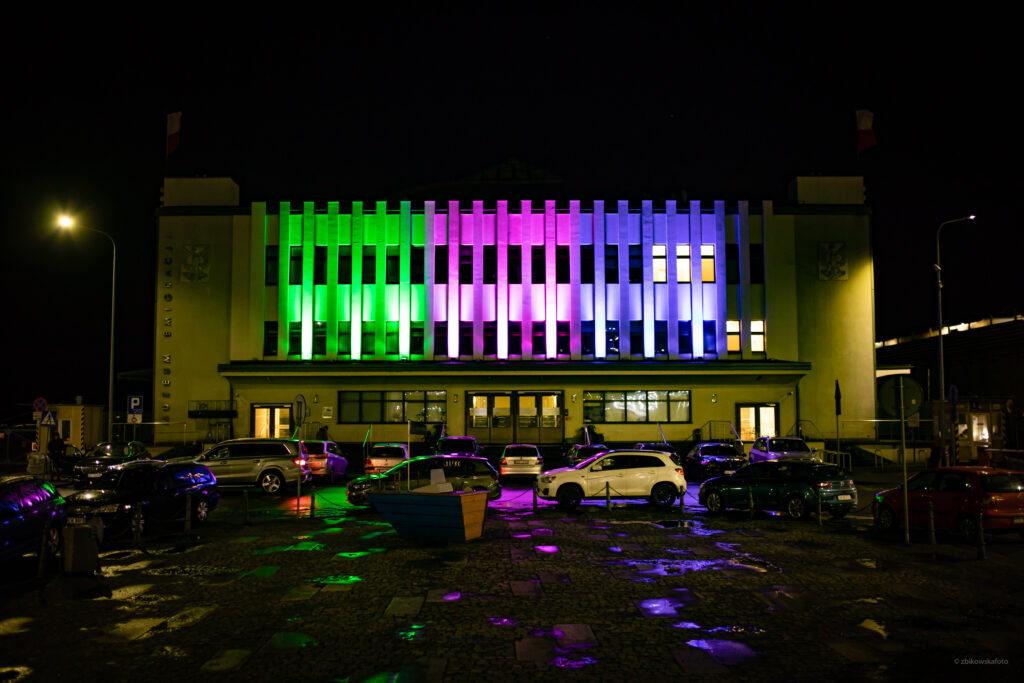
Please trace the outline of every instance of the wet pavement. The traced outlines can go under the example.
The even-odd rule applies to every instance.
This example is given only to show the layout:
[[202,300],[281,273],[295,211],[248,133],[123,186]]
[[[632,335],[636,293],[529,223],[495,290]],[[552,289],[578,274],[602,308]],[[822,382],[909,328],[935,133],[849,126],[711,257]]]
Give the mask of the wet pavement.
[[[987,559],[979,561],[976,548],[942,537],[937,547],[916,536],[912,545],[871,532],[869,507],[842,520],[794,521],[773,515],[736,512],[711,518],[695,502],[698,484],[692,484],[683,507],[665,512],[640,501],[587,502],[571,514],[534,499],[527,485],[511,484],[490,507],[482,538],[466,544],[402,540],[376,512],[346,506],[343,486],[318,490],[312,519],[307,489],[296,511],[296,498],[226,493],[207,526],[189,533],[167,529],[136,547],[126,543],[103,549],[100,570],[92,575],[50,574],[37,580],[34,561],[15,563],[0,584],[0,680],[431,681],[603,680],[614,681],[732,678],[744,680],[899,680],[926,677],[1019,680],[1024,670],[1019,652],[1020,616],[1024,607],[1024,540],[1017,536],[987,536]],[[864,483],[866,489],[886,488],[890,477]]]

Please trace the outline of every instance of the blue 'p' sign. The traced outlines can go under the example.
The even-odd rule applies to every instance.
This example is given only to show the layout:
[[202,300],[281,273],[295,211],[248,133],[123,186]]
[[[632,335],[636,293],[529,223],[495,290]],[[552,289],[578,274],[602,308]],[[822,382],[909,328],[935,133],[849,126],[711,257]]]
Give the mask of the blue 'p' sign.
[[141,414],[143,410],[143,396],[128,396],[128,413],[133,414]]

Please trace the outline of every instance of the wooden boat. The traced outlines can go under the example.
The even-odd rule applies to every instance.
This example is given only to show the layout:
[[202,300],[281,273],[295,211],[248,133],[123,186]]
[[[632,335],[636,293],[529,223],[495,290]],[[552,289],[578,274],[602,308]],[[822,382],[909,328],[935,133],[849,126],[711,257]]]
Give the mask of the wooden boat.
[[408,492],[377,492],[368,494],[368,498],[375,508],[395,529],[401,538],[456,542],[463,542],[479,538],[482,534],[488,499],[487,491],[461,492],[433,492],[412,491]]

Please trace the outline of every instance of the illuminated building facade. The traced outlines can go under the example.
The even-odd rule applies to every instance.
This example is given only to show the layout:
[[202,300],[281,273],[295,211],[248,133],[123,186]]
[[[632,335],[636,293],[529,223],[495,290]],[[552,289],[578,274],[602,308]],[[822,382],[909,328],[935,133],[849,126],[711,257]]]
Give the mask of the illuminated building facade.
[[536,201],[312,202],[238,205],[238,187],[229,179],[168,179],[160,216],[156,336],[155,419],[169,423],[166,430],[212,440],[233,435],[280,435],[294,432],[299,394],[307,407],[302,429],[310,435],[323,425],[338,442],[361,443],[370,428],[372,441],[405,440],[409,421],[444,424],[446,432],[475,435],[482,444],[562,444],[587,423],[616,443],[711,436],[733,425],[745,442],[761,434],[802,432],[832,437],[834,380],[842,382],[845,414],[874,417],[873,303],[869,221],[860,178],[798,178],[794,208],[776,209],[772,202]]

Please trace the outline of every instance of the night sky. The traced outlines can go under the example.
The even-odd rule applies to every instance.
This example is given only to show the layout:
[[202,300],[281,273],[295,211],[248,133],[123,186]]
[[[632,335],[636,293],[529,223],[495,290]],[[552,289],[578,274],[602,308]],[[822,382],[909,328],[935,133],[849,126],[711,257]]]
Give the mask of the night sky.
[[[824,12],[819,4],[799,11],[733,4],[727,14],[688,6],[610,11],[574,2],[555,10],[357,10],[324,17],[273,15],[196,20],[182,15],[102,21],[93,16],[39,16],[4,28],[3,180],[0,264],[4,279],[4,373],[0,423],[25,421],[32,398],[106,403],[110,292],[110,243],[94,232],[60,236],[51,226],[62,208],[116,239],[118,247],[116,370],[122,372],[152,367],[155,239],[167,112],[183,111],[181,147],[169,162],[172,175],[231,175],[241,186],[243,202],[418,198],[427,184],[454,183],[512,158],[562,180],[533,198],[630,199],[772,200],[786,205],[787,185],[796,175],[864,175],[874,218],[877,339],[919,332],[936,325],[935,232],[940,222],[975,212],[978,221],[942,230],[944,321],[949,324],[1022,311],[1021,240],[1016,234],[1024,190],[1016,86],[1020,62],[1008,18],[971,9],[952,14],[897,13],[854,3]],[[878,147],[857,155],[855,110],[872,109]],[[149,393],[145,385],[120,383],[116,405],[129,393]]]

